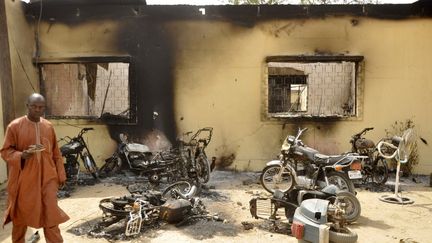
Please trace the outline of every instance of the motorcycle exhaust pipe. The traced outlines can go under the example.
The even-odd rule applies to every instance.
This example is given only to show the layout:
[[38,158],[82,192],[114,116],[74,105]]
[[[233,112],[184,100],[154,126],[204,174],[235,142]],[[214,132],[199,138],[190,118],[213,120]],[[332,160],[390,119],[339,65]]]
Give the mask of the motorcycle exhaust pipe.
[[191,188],[188,193],[185,194],[179,193],[178,194],[180,197],[187,200],[193,198],[197,192],[198,188],[194,185],[192,185]]

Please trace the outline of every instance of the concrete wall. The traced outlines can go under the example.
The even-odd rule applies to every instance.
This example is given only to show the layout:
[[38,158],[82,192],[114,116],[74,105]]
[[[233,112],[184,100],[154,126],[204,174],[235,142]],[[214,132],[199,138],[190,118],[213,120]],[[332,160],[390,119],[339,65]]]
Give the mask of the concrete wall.
[[24,15],[23,3],[21,1],[5,0],[7,17],[8,21],[9,42],[11,62],[12,78],[12,85],[13,93],[11,94],[12,98],[12,105],[14,109],[15,117],[23,116],[26,112],[25,102],[28,96],[34,92],[39,92],[39,78],[37,69],[33,62],[32,58],[34,57],[36,44],[35,41],[35,33],[34,31],[37,26],[34,19],[27,19]]
[[[8,74],[1,82],[2,101],[1,110],[2,117],[0,127],[0,140],[3,141],[4,137],[4,132],[3,128],[13,119],[18,116],[25,114],[25,101],[29,94],[39,90],[39,82],[37,73],[35,67],[32,62],[32,58],[35,46],[34,39],[33,24],[29,22],[24,15],[24,10],[21,1],[4,0],[1,4],[6,18],[2,20],[2,26],[7,27],[7,31],[2,30],[2,35],[8,38],[1,40],[7,45],[2,47],[2,52],[7,53],[8,57],[2,59],[2,69],[3,75],[6,71]],[[0,163],[0,182],[6,181],[6,167],[5,163]]]
[[[297,127],[309,127],[303,141],[325,153],[338,153],[348,150],[350,136],[366,127],[376,127],[366,136],[377,142],[395,121],[413,120],[418,134],[430,142],[432,138],[431,122],[432,114],[427,110],[432,102],[432,76],[428,70],[431,59],[432,47],[429,42],[432,37],[432,19],[383,20],[361,17],[330,17],[320,18],[268,20],[246,25],[223,19],[202,20],[143,18],[102,17],[86,21],[83,17],[85,12],[81,10],[79,20],[72,17],[64,21],[41,22],[41,58],[52,59],[68,57],[112,55],[131,55],[137,64],[138,102],[146,100],[142,113],[146,114],[156,107],[169,107],[169,102],[173,103],[173,115],[168,108],[159,119],[173,121],[177,134],[206,126],[214,127],[214,137],[208,149],[208,155],[219,157],[219,163],[227,164],[232,168],[248,170],[261,170],[267,160],[273,159],[278,154],[283,138],[288,134],[295,134]],[[266,69],[265,58],[269,56],[286,55],[317,55],[330,54],[360,55],[365,57],[361,91],[362,95],[360,117],[346,120],[322,119],[318,120],[298,119],[266,119],[263,113],[265,101]],[[111,126],[92,124],[97,126],[97,132],[89,135],[89,143],[93,144],[92,151],[97,158],[102,159],[109,155],[115,144],[113,140],[105,139],[113,135]],[[426,174],[432,172],[432,152],[427,145],[419,143],[420,165],[416,167],[416,172]],[[56,125],[60,135],[74,135],[78,130],[59,121]],[[172,132],[166,123],[157,127],[168,134]],[[89,125],[84,121],[72,121],[81,126]],[[167,91],[161,95],[160,90]]]
[[[288,133],[293,134],[298,126],[310,128],[303,140],[309,145],[327,153],[338,153],[348,150],[350,136],[366,127],[376,127],[368,136],[376,141],[385,135],[385,129],[389,129],[394,121],[404,121],[409,118],[413,120],[419,135],[430,141],[432,134],[429,124],[432,116],[428,109],[432,101],[430,94],[432,87],[432,77],[427,68],[431,60],[432,46],[428,44],[428,39],[432,37],[432,20],[415,20],[395,21],[360,18],[357,26],[351,25],[351,18],[329,18],[322,19],[277,21],[271,21],[257,25],[253,28],[235,28],[225,23],[199,23],[186,21],[171,23],[170,28],[177,30],[177,59],[179,64],[176,69],[176,119],[184,118],[179,124],[181,130],[208,125],[215,127],[216,135],[211,147],[215,154],[234,153],[236,157],[235,166],[246,169],[259,169],[263,167],[263,161],[267,160],[278,153],[282,138]],[[361,55],[365,56],[363,113],[359,120],[339,121],[323,120],[317,121],[292,121],[288,119],[278,122],[261,119],[263,96],[261,87],[265,84],[265,57],[276,55],[313,55],[317,49],[329,53],[345,53],[349,55]],[[431,157],[432,153],[427,145],[419,143],[420,164],[415,170],[420,173],[430,173],[432,169]]]

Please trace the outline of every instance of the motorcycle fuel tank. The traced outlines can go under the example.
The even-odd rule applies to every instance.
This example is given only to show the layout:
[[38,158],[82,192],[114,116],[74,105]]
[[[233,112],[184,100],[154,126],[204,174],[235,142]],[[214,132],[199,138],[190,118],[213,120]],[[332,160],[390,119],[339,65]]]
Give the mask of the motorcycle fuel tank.
[[149,147],[145,145],[137,143],[130,143],[126,145],[126,150],[128,151],[139,152],[143,153],[150,152]]
[[358,139],[355,143],[356,148],[359,149],[371,149],[375,148],[375,145],[373,141],[368,139],[362,138],[360,139]]

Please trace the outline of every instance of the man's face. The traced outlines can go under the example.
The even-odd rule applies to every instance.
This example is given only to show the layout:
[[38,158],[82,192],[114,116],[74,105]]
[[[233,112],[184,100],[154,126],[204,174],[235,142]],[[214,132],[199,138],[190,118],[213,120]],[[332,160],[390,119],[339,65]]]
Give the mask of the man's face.
[[39,118],[43,116],[45,111],[45,101],[41,100],[35,100],[37,101],[33,101],[28,104],[27,103],[28,111],[28,115],[33,118]]

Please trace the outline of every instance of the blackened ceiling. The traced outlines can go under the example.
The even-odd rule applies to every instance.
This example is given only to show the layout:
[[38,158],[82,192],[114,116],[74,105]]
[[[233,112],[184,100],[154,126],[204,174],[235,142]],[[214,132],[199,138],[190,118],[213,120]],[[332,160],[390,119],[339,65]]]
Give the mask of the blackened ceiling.
[[[248,20],[256,22],[272,19],[315,18],[320,18],[330,16],[348,16],[367,17],[385,19],[402,19],[411,18],[432,17],[432,2],[428,1],[419,1],[412,4],[378,4],[356,5],[220,5],[202,6],[180,5],[146,5],[145,0],[45,0],[41,1],[33,1],[26,5],[27,14],[38,17],[41,10],[41,2],[42,4],[42,19],[70,22],[81,21],[85,19],[106,18],[112,19],[130,17],[143,17],[168,20],[179,19],[225,20]],[[198,9],[205,7],[205,15]]]

